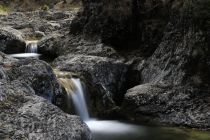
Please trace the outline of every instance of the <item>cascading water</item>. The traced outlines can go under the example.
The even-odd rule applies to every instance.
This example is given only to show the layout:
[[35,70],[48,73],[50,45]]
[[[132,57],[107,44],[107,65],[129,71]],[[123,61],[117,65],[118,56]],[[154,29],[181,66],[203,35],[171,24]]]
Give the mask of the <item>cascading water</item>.
[[38,47],[37,42],[39,41],[35,40],[33,41],[26,41],[25,52],[26,53],[15,54],[9,55],[16,58],[20,58],[33,57],[38,57],[41,55],[37,53],[38,48],[37,45]]
[[26,46],[25,53],[37,53],[37,42],[39,41],[35,40],[33,41],[26,41]]
[[68,100],[72,99],[72,101],[74,105],[76,112],[84,121],[86,121],[90,119],[88,111],[86,102],[80,79],[76,78],[70,78],[72,79],[64,78],[59,78],[60,83],[63,85],[66,91],[68,96]]
[[[58,79],[61,84],[65,89],[68,95],[68,100],[70,103],[70,99],[73,102],[75,109],[77,113],[84,121],[88,126],[90,129],[92,133],[92,139],[95,140],[155,140],[178,140],[176,139],[184,140],[192,139],[189,137],[189,133],[194,134],[195,132],[188,132],[181,130],[179,128],[177,132],[177,128],[170,128],[150,127],[140,126],[124,123],[117,121],[111,121],[103,120],[103,121],[95,119],[89,117],[89,115],[86,102],[84,93],[80,79],[76,78],[71,78],[72,76],[70,73],[66,72],[62,72],[58,70],[54,70],[55,73],[58,78]],[[192,140],[203,140],[205,139],[197,137],[194,139],[194,135]],[[205,140],[209,140],[210,136],[208,134]]]
[[80,117],[85,121],[90,120],[89,114],[88,112],[87,105],[85,99],[84,94],[81,83],[80,79],[77,78],[77,79],[72,78],[72,82],[74,83],[76,87],[75,94],[72,94],[73,104],[74,102],[75,108]]
[[89,117],[89,115],[86,102],[84,93],[83,88],[81,82],[79,78],[68,78],[68,77],[67,73],[58,71],[59,70],[55,70],[56,76],[57,76],[59,81],[63,86],[65,89],[66,90],[69,102],[70,102],[71,99],[75,108],[76,112],[87,125],[88,125],[94,136],[93,135],[93,140],[104,140],[101,138],[97,138],[105,134],[107,137],[107,134],[112,135],[114,134],[123,135],[123,133],[127,132],[128,133],[135,133],[137,129],[136,128],[134,125],[130,125],[116,121],[99,121],[95,119]]

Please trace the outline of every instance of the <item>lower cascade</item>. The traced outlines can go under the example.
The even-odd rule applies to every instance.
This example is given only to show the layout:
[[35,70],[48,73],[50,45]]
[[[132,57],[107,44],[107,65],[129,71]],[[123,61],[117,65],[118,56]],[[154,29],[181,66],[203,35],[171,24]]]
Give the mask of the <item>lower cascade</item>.
[[69,102],[72,102],[70,101],[71,99],[74,106],[76,111],[76,112],[81,118],[88,126],[92,132],[93,136],[93,140],[105,140],[109,137],[110,140],[122,139],[119,137],[124,136],[124,138],[128,139],[127,134],[131,134],[135,135],[132,139],[135,140],[135,139],[137,133],[140,134],[139,132],[139,128],[137,126],[129,124],[118,122],[120,121],[114,121],[98,120],[94,118],[90,118],[87,105],[85,96],[81,81],[79,78],[70,78],[64,74],[66,73],[64,72],[60,72],[56,70],[55,72],[61,85],[65,88]]
[[69,79],[65,78],[59,78],[60,83],[63,85],[66,91],[68,96],[68,100],[72,99],[76,112],[82,119],[83,120],[85,121],[90,120],[89,114],[88,112],[87,105],[85,99],[84,93],[83,91],[81,82],[79,78],[73,78]]
[[[54,72],[60,83],[64,88],[66,90],[67,96],[67,105],[69,105],[69,110],[72,109],[71,106],[73,104],[76,114],[81,117],[81,118],[87,125],[91,131],[92,135],[92,140],[155,140],[177,140],[177,135],[179,140],[187,140],[188,138],[194,140],[209,140],[210,136],[209,134],[199,132],[186,129],[184,131],[180,129],[169,127],[165,127],[167,128],[161,127],[147,126],[130,124],[115,120],[100,120],[95,118],[91,118],[88,111],[88,108],[85,96],[85,91],[83,90],[83,86],[82,81],[78,78],[74,78],[72,77],[77,77],[77,75],[73,73],[61,71],[57,70],[59,69],[54,69]],[[198,135],[205,135],[206,137],[207,138],[203,139],[205,137],[201,137]]]

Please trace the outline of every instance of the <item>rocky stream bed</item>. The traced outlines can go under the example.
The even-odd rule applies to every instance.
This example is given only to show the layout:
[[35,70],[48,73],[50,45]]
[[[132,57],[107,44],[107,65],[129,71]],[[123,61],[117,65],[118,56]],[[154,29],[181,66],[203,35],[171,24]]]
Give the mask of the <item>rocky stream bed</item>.
[[[86,140],[91,139],[91,133],[86,124],[78,117],[73,115],[75,111],[67,108],[66,93],[63,86],[59,82],[53,69],[61,71],[72,77],[80,78],[84,85],[88,102],[88,108],[93,117],[124,120],[137,124],[145,124],[161,126],[174,126],[201,129],[209,131],[210,127],[210,79],[209,34],[210,29],[207,22],[210,18],[199,15],[198,11],[205,10],[205,2],[189,0],[158,0],[154,1],[146,0],[118,0],[114,1],[102,0],[82,0],[84,7],[64,11],[52,9],[48,10],[39,10],[27,12],[12,12],[5,15],[0,15],[0,139],[59,139]],[[37,52],[42,55],[38,58],[23,58],[19,59],[9,56],[12,54],[25,53],[28,40],[37,40]]]

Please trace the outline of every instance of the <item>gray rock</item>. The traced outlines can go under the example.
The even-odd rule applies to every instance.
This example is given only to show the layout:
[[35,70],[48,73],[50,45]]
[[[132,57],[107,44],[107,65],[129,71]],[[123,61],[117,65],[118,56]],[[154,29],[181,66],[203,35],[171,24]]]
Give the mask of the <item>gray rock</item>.
[[1,60],[0,67],[0,78],[11,82],[12,81],[17,80],[21,83],[28,86],[29,87],[33,90],[34,90],[36,95],[41,96],[46,99],[47,99],[52,102],[56,105],[60,107],[63,105],[61,104],[64,100],[64,98],[65,98],[60,85],[57,80],[50,65],[49,65],[43,61],[35,59],[21,59],[19,60],[9,57],[2,53],[0,53]]
[[48,58],[53,57],[51,58],[56,58],[58,56],[62,53],[66,53],[62,51],[63,45],[62,35],[60,34],[54,34],[56,33],[49,35],[41,39],[38,43],[38,52]]
[[2,51],[9,54],[16,53],[23,53],[25,50],[25,45],[26,45],[24,40],[23,40],[21,32],[18,31],[12,28],[8,27],[4,27],[0,28],[0,51]]
[[88,55],[105,57],[122,59],[121,55],[113,48],[100,42],[100,40],[94,41],[92,41],[86,40],[79,36],[69,35],[62,35],[57,33],[53,33],[53,34],[47,36],[42,39],[38,42],[38,52],[42,54],[44,57],[51,58],[55,58],[62,55],[71,54],[81,54]]
[[[53,32],[57,32],[63,34],[67,32],[68,34],[69,30],[68,32],[69,25],[75,16],[78,11],[79,10],[65,11],[58,11],[54,10],[48,11],[35,10],[37,11],[25,12],[14,12],[10,13],[6,16],[1,16],[0,14],[0,22],[1,26],[9,26],[21,32],[22,32],[24,38],[27,39],[42,39],[40,38],[44,36],[42,35],[48,35],[52,33]],[[42,32],[41,34],[39,33]]]
[[209,120],[210,114],[209,110],[210,108],[210,103],[208,100],[209,97],[206,92],[199,89],[182,87],[173,88],[175,87],[166,87],[158,85],[143,84],[145,85],[140,85],[128,90],[125,97],[123,104],[122,110],[127,118],[140,122],[144,122],[161,125],[179,125],[206,129],[210,129],[210,118]]
[[0,97],[2,97],[0,101],[0,124],[1,128],[0,133],[0,137],[4,138],[15,139],[22,139],[37,140],[44,139],[48,140],[55,139],[61,140],[65,139],[76,140],[86,140],[90,139],[90,132],[88,128],[78,117],[65,114],[58,108],[46,100],[33,94],[36,93],[25,85],[20,83],[18,80],[10,82],[7,82],[0,80]]

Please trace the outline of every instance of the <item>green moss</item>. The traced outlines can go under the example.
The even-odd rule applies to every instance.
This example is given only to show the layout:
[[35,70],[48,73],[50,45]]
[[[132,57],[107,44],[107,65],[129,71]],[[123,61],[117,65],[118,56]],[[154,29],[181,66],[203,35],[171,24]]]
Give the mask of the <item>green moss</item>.
[[8,13],[10,11],[9,8],[3,5],[0,5],[0,14],[3,13]]

